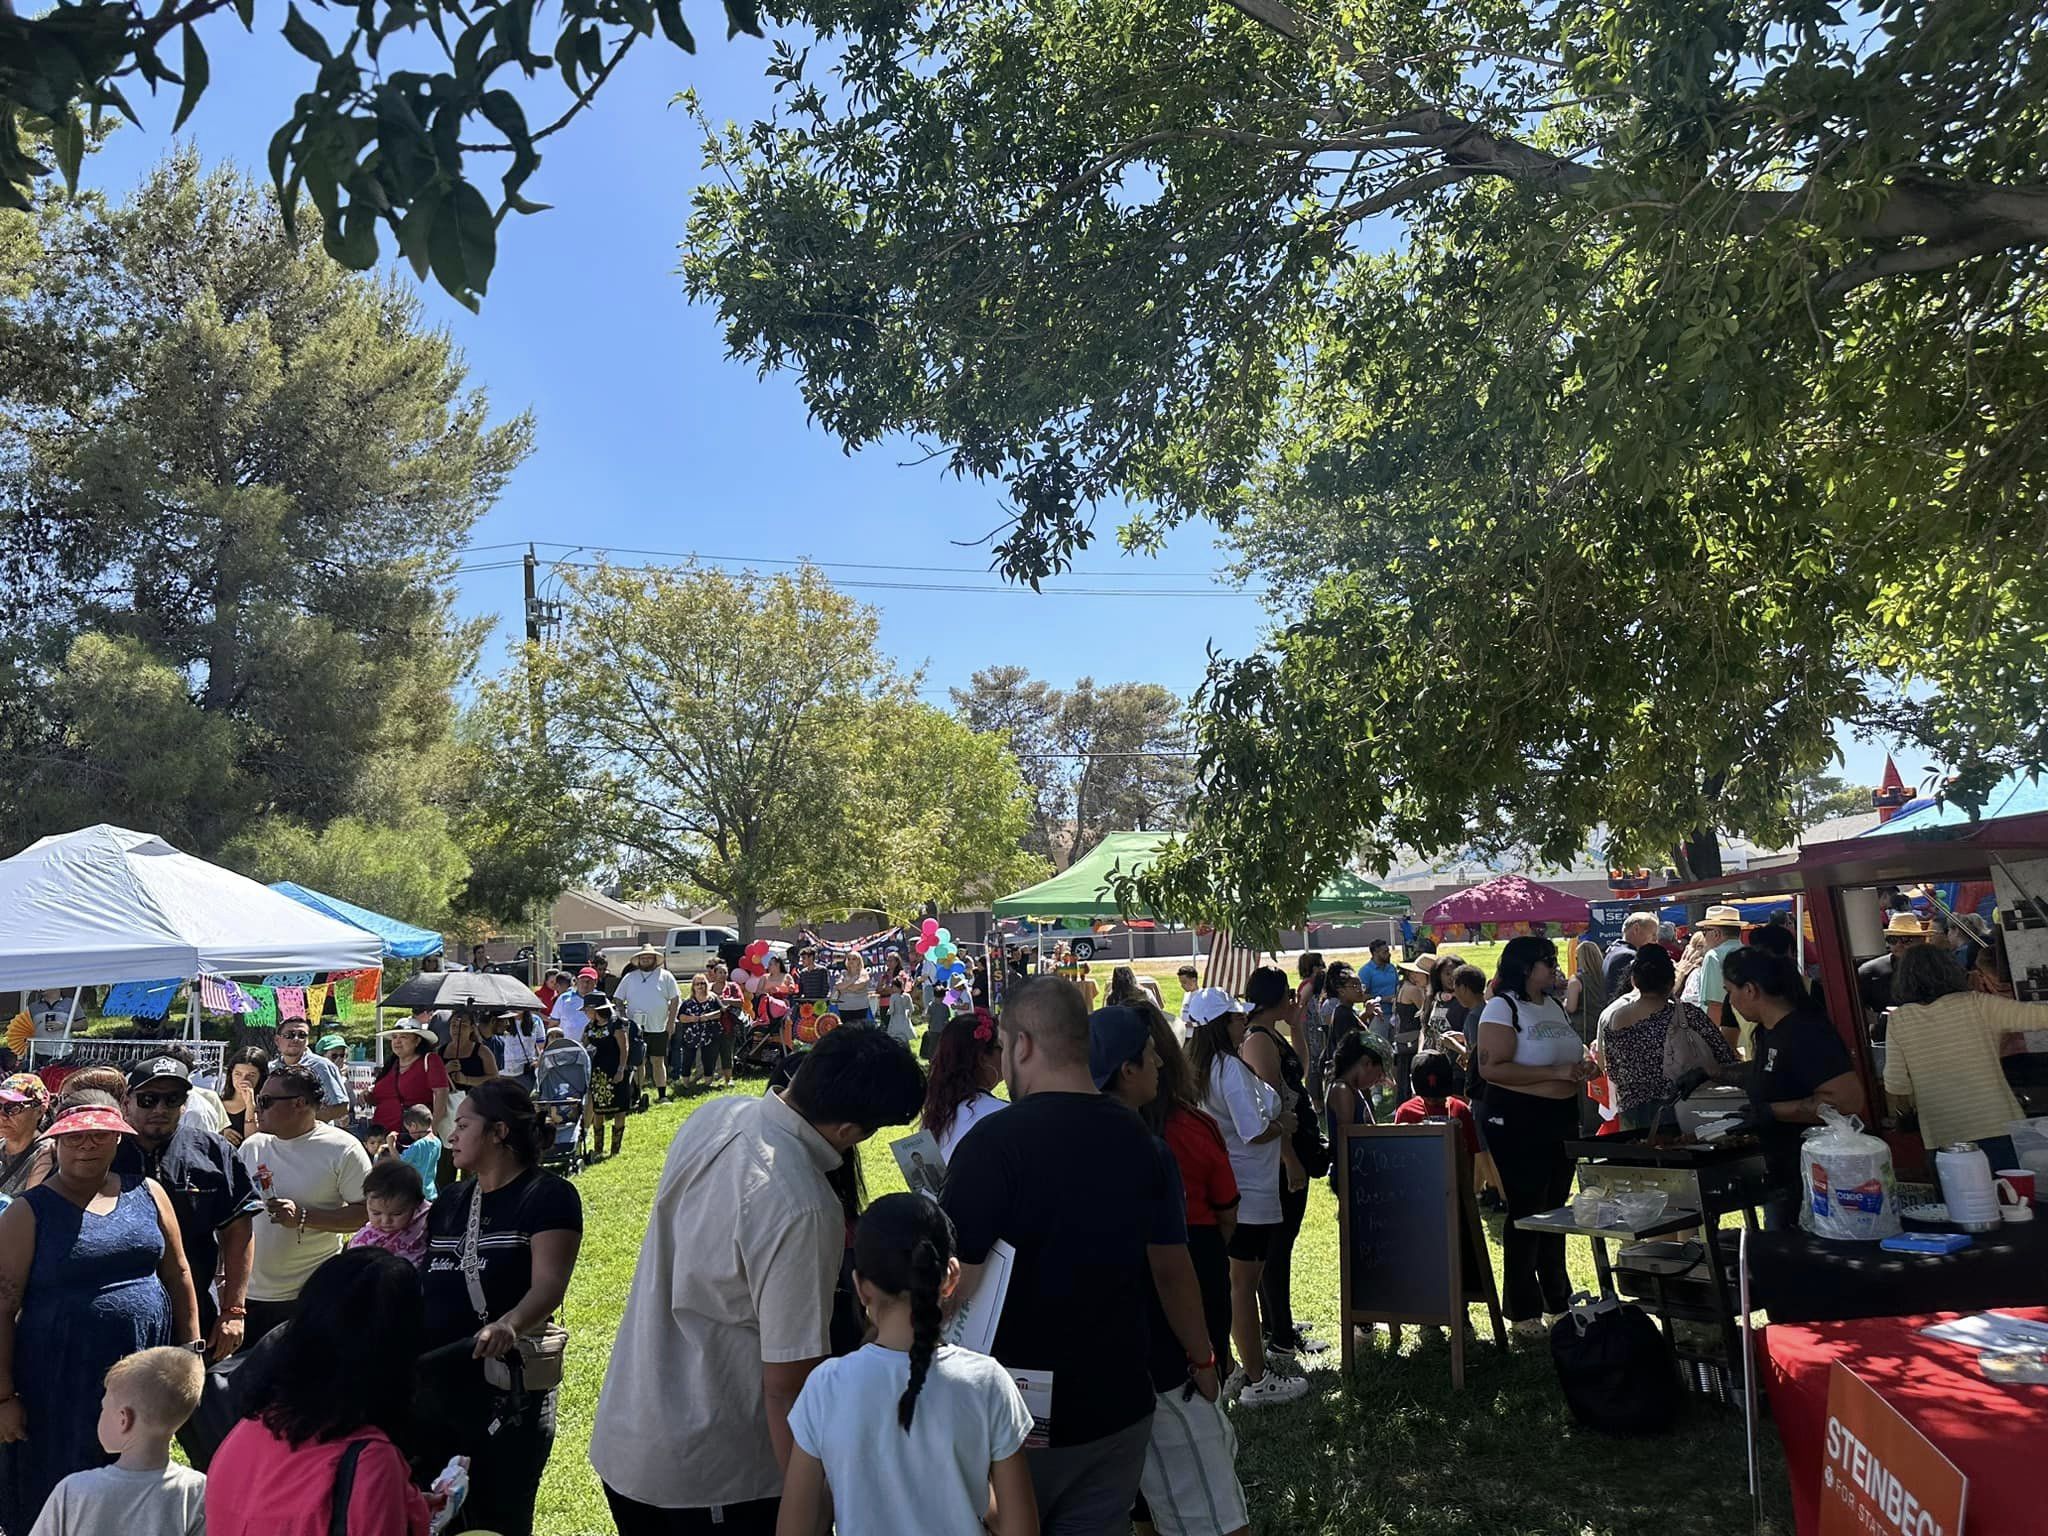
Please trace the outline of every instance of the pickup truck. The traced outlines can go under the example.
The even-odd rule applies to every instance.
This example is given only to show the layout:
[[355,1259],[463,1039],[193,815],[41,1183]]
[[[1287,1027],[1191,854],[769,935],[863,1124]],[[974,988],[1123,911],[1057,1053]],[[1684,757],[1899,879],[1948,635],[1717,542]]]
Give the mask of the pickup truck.
[[[724,926],[674,927],[652,942],[664,951],[666,967],[675,975],[685,977],[701,973],[711,960],[718,957],[721,945],[738,943],[736,930]],[[605,946],[601,952],[613,974],[622,974],[642,946],[637,943]],[[788,945],[771,942],[770,952],[787,960]]]

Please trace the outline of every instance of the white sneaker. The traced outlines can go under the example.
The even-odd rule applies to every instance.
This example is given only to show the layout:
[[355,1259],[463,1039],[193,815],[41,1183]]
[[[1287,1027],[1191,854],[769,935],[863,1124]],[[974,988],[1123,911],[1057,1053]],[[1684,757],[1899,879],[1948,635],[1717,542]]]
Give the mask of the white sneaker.
[[1246,1374],[1240,1367],[1234,1369],[1222,1384],[1220,1396],[1225,1403],[1234,1402],[1246,1384]]
[[1299,1376],[1283,1376],[1271,1370],[1257,1382],[1243,1385],[1236,1399],[1237,1405],[1254,1407],[1296,1401],[1307,1394],[1309,1387],[1307,1378]]
[[1516,1338],[1533,1339],[1547,1337],[1548,1327],[1541,1318],[1529,1318],[1515,1321],[1511,1325],[1511,1332]]

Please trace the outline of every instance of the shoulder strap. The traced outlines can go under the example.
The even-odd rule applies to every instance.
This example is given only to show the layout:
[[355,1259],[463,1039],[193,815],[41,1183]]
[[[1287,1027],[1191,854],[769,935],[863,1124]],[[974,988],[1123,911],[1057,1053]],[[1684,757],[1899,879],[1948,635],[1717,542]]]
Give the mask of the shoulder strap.
[[344,1450],[336,1468],[331,1499],[328,1536],[348,1536],[348,1514],[357,1464],[364,1449],[370,1442],[366,1439],[359,1439],[349,1443]]
[[489,1322],[489,1317],[485,1297],[481,1286],[480,1233],[481,1189],[476,1180],[470,1179],[465,1231],[457,1264],[463,1276],[471,1304],[480,1322]]

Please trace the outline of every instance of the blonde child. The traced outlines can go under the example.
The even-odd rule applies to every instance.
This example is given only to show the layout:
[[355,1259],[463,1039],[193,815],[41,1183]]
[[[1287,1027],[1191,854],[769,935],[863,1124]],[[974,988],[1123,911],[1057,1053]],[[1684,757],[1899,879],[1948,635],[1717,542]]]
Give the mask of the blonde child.
[[824,1362],[808,1378],[790,1414],[791,1449],[776,1536],[899,1536],[905,1510],[920,1510],[922,1529],[1016,1535],[1038,1531],[1036,1501],[1023,1448],[1033,1418],[1007,1371],[992,1358],[941,1343],[941,1304],[960,1277],[951,1222],[936,1202],[915,1194],[892,1194],[876,1200],[860,1218],[854,1245],[855,1286],[875,1330],[873,1341],[849,1356]]
[[159,1347],[143,1350],[116,1363],[107,1373],[97,1431],[102,1449],[118,1458],[112,1465],[74,1473],[56,1485],[29,1536],[96,1536],[123,1531],[138,1536],[204,1536],[205,1474],[170,1462],[170,1442],[199,1404],[205,1373],[199,1356],[185,1348]]

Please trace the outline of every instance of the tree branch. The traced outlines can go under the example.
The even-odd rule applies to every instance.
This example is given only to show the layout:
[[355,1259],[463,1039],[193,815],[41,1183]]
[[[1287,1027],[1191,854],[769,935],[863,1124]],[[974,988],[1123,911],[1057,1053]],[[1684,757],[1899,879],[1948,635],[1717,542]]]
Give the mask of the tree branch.
[[2005,225],[1995,225],[1945,241],[1928,241],[1923,244],[1871,253],[1842,267],[1821,285],[1818,296],[1823,302],[1831,302],[1861,287],[1901,273],[1932,271],[1954,265],[1972,257],[2031,242],[2026,233]]

